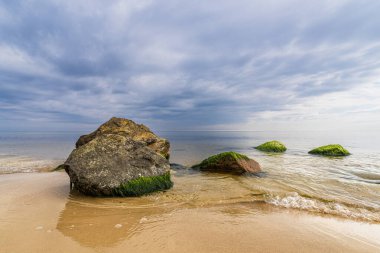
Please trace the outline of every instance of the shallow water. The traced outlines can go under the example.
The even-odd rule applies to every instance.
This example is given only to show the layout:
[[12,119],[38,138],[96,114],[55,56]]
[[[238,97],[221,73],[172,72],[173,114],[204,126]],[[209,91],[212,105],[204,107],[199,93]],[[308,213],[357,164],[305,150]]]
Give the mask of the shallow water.
[[0,174],[26,172],[34,172],[43,170],[54,167],[62,163],[73,148],[79,133],[65,132],[0,132]]
[[175,186],[171,191],[156,193],[138,198],[98,198],[88,197],[69,190],[68,178],[64,172],[42,173],[24,173],[1,175],[0,181],[0,252],[166,252],[208,252],[279,252],[283,253],[306,252],[380,252],[380,225],[354,221],[336,216],[325,215],[284,208],[269,204],[259,200],[251,201],[254,196],[249,189],[236,187],[240,178],[232,178],[225,175],[215,175],[185,172],[172,173]]
[[[369,222],[380,222],[380,151],[377,145],[380,141],[377,133],[358,133],[298,132],[205,132],[161,132],[160,135],[171,140],[171,162],[178,163],[190,166],[213,154],[231,150],[243,153],[256,160],[261,164],[264,172],[259,177],[247,175],[241,176],[235,176],[223,174],[200,173],[189,170],[178,170],[172,171],[176,186],[165,194],[148,196],[147,198],[157,198],[154,205],[187,205],[200,207],[223,203],[265,203],[275,206],[337,216]],[[76,140],[81,133],[58,132],[60,133],[0,133],[0,173],[27,172],[36,171],[57,165],[64,160],[72,149]],[[346,147],[353,155],[342,158],[328,158],[310,155],[306,151],[318,146],[332,143],[339,143]],[[269,154],[258,151],[252,148],[271,139],[277,139],[285,143],[289,149],[283,154]]]

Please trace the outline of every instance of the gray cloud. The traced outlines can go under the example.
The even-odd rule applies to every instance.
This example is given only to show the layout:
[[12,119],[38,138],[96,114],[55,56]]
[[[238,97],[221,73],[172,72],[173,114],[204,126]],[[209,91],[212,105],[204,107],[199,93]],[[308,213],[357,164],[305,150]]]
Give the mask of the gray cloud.
[[[0,108],[0,129],[10,129],[21,119],[29,121],[32,126],[57,129],[62,122],[80,127],[101,122],[114,115],[128,117],[162,129],[216,128],[222,125],[243,125],[254,119],[264,120],[263,114],[272,111],[276,118],[279,112],[284,118],[291,119],[305,112],[289,111],[289,106],[302,109],[306,98],[316,99],[337,92],[348,92],[365,84],[372,84],[378,81],[380,70],[380,21],[377,17],[380,4],[377,0],[353,1],[317,1],[307,2],[298,0],[276,1],[209,1],[205,2],[183,1],[82,1],[0,1]],[[353,108],[339,108],[343,117],[351,117],[347,111]],[[321,110],[317,107],[309,110]]]

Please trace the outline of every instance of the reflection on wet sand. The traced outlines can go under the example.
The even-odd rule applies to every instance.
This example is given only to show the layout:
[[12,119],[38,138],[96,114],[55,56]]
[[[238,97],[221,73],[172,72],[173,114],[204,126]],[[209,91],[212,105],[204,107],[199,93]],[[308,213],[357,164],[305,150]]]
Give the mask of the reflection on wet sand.
[[[7,175],[0,178],[0,219],[0,252],[22,253],[27,252],[77,252],[81,253],[104,252],[122,253],[129,252],[183,253],[242,252],[345,252],[379,252],[380,228],[378,224],[363,223],[324,215],[316,216],[299,210],[287,209],[268,204],[260,200],[252,201],[253,196],[246,181],[256,180],[249,178],[239,180],[221,175],[193,174],[183,177],[175,173],[174,179],[177,185],[169,191],[138,198],[93,198],[68,192],[69,183],[64,173],[39,173],[39,174]],[[215,186],[215,176],[221,182]],[[20,188],[21,183],[25,188]]]
[[140,232],[142,224],[151,220],[151,217],[158,214],[163,214],[169,210],[158,206],[150,207],[148,202],[137,198],[133,199],[117,198],[118,199],[105,198],[97,199],[83,196],[73,191],[70,195],[64,209],[60,214],[56,229],[64,235],[73,239],[83,246],[94,247],[112,247]]

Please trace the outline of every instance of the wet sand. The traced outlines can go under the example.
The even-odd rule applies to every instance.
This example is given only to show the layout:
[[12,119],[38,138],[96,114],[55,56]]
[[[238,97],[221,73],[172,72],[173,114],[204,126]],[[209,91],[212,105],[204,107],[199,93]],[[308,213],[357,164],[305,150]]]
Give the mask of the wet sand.
[[[240,198],[236,201],[207,201],[207,199],[188,201],[185,195],[182,200],[179,194],[159,193],[141,198],[124,199],[118,198],[91,198],[69,191],[69,182],[65,173],[54,172],[52,173],[35,173],[0,175],[0,252],[192,252],[345,252],[380,252],[380,224],[368,223],[331,216],[321,215],[273,206],[262,202],[253,202],[246,198]],[[188,179],[174,176],[176,186],[172,191],[181,193],[181,185]],[[195,187],[193,191],[202,190]]]

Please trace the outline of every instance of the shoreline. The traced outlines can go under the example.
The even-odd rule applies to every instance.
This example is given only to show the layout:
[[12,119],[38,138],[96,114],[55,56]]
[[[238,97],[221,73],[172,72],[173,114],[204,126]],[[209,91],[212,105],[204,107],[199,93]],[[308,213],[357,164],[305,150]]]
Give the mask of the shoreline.
[[[380,224],[374,224],[319,214],[312,214],[304,211],[282,208],[263,203],[248,202],[226,203],[207,203],[207,199],[195,203],[186,199],[175,202],[164,200],[174,197],[168,193],[159,193],[140,198],[97,198],[87,197],[70,192],[67,174],[60,172],[38,173],[0,174],[0,189],[2,193],[0,197],[0,246],[6,252],[27,252],[31,249],[37,252],[124,252],[128,250],[139,252],[265,252],[378,252],[380,248]],[[179,180],[174,175],[174,181]]]

